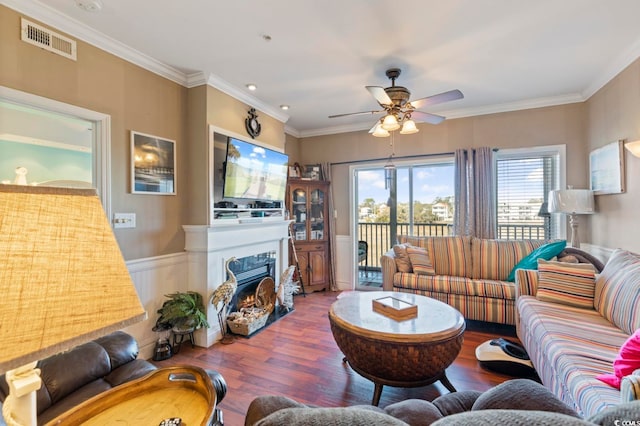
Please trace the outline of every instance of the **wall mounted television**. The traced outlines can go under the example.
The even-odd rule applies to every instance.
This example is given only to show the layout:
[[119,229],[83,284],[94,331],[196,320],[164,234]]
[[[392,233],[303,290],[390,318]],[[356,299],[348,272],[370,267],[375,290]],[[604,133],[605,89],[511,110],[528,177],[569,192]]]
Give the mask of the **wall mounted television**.
[[231,137],[227,141],[223,194],[223,199],[237,199],[271,201],[283,201],[285,197],[288,167],[288,155]]

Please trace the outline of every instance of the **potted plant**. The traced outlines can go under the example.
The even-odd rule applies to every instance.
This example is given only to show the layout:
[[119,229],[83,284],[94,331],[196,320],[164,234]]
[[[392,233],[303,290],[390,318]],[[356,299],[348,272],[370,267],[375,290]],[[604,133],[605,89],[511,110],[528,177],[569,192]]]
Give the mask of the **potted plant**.
[[209,328],[202,296],[198,292],[189,291],[187,292],[177,292],[164,296],[169,298],[157,312],[160,316],[157,321],[154,329],[170,329],[181,332],[192,331],[204,327]]

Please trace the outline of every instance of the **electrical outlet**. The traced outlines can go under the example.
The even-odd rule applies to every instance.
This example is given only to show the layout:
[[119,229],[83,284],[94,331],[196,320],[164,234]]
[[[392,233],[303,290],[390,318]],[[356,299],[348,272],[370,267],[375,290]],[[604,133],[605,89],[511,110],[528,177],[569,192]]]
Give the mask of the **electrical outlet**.
[[136,228],[136,213],[115,213],[113,221],[114,228]]

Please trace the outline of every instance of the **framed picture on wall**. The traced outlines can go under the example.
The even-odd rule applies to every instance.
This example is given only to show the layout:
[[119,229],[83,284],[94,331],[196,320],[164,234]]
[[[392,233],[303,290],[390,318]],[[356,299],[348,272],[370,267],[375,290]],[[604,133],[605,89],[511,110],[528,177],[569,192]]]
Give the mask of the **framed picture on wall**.
[[596,195],[607,194],[615,194],[625,192],[624,181],[625,177],[624,156],[624,141],[620,140],[606,145],[591,152],[589,157],[590,175],[590,188]]
[[303,178],[305,178],[311,180],[323,180],[322,171],[320,164],[314,164],[312,165],[307,165],[305,166],[303,174]]
[[134,131],[131,131],[131,184],[132,193],[141,194],[176,195],[176,164],[175,141]]

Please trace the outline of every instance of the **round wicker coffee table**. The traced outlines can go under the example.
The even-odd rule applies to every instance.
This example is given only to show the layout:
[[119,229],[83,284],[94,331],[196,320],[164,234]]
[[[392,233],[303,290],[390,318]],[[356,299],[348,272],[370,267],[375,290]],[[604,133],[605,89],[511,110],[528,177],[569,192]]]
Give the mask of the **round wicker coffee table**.
[[[384,385],[399,387],[421,387],[440,381],[451,392],[457,391],[446,376],[445,369],[455,360],[461,349],[465,327],[465,321],[459,311],[446,304],[427,297],[405,293],[360,291],[342,294],[329,310],[329,318],[332,332],[338,346],[345,356],[344,361],[349,363],[352,369],[375,384],[372,405],[378,405]],[[417,316],[403,321],[398,321],[374,311],[372,307],[373,300],[389,296],[417,305]]]

